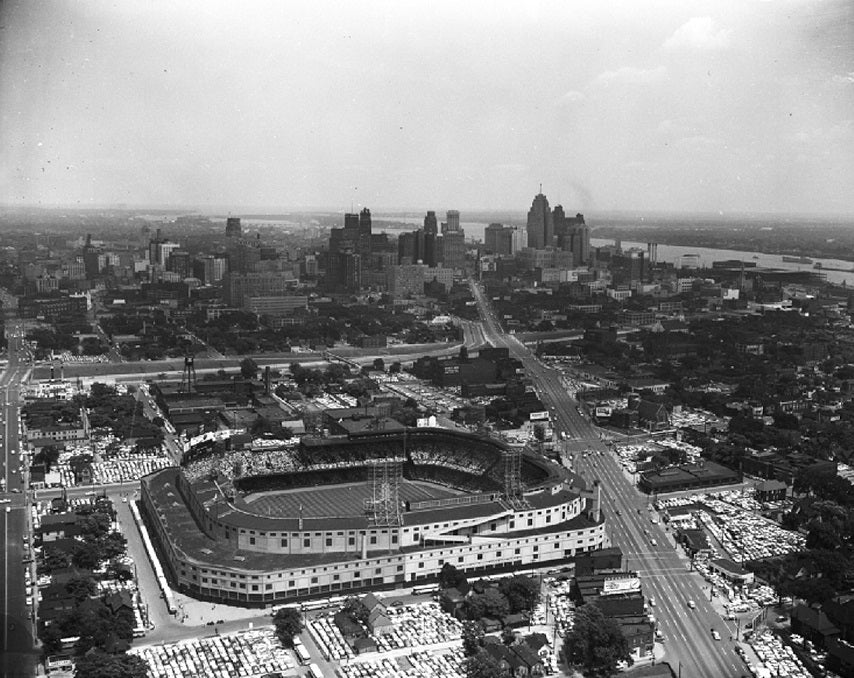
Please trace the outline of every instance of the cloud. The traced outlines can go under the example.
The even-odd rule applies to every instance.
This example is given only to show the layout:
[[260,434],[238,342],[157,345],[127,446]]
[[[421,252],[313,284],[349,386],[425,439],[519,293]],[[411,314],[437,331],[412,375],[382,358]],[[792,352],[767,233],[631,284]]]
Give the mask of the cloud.
[[607,87],[612,85],[631,84],[647,84],[661,80],[666,73],[666,69],[663,65],[652,69],[645,69],[627,66],[616,70],[606,71],[598,75],[591,84],[595,86],[600,86]]
[[718,28],[714,20],[709,17],[694,17],[678,28],[662,45],[665,50],[691,49],[698,50],[715,50],[727,48],[730,43],[730,30],[722,28]]
[[586,98],[584,94],[577,90],[570,90],[563,95],[559,100],[559,103],[564,104],[581,102]]

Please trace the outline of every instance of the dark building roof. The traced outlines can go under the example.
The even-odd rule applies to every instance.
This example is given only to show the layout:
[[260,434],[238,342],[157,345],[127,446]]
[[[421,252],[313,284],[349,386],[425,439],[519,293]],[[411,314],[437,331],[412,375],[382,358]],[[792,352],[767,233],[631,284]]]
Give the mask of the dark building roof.
[[792,619],[821,635],[828,636],[838,635],[840,631],[830,620],[824,610],[803,604],[795,607],[791,614]]

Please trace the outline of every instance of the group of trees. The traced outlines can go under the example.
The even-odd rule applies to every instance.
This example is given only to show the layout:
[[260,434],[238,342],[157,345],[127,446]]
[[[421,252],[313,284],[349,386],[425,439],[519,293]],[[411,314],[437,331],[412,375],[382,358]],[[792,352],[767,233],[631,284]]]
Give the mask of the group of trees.
[[104,649],[112,636],[128,641],[132,641],[135,622],[132,610],[122,607],[115,613],[107,606],[102,598],[95,597],[97,587],[93,579],[87,575],[70,579],[65,586],[66,591],[74,601],[74,607],[44,628],[40,635],[45,654],[52,654],[60,650],[62,638],[79,637],[74,649],[76,655],[83,655],[92,648]]
[[294,637],[301,633],[304,627],[302,614],[299,609],[292,607],[284,607],[277,610],[272,616],[273,623],[276,634],[283,646],[289,648],[293,647],[293,641]]

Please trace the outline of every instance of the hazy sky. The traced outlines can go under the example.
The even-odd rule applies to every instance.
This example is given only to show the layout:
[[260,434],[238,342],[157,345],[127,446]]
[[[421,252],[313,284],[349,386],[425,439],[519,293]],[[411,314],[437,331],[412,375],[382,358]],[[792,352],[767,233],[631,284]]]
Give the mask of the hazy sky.
[[572,210],[645,210],[834,212],[854,214],[854,4],[853,0],[550,2],[298,2],[113,0],[6,0],[0,14],[0,203],[104,205],[108,204],[349,209],[351,203],[379,209],[527,209],[541,181],[550,200]]

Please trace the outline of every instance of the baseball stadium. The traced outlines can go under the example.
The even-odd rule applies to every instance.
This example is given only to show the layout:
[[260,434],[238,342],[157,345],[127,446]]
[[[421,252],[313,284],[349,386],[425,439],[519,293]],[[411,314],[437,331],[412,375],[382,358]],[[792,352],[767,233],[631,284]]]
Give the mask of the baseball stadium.
[[260,605],[368,589],[399,587],[434,580],[446,562],[469,574],[547,566],[571,561],[575,555],[607,546],[598,486],[586,487],[583,480],[538,455],[485,436],[436,428],[411,428],[318,438],[304,437],[297,446],[261,440],[239,451],[203,444],[188,449],[180,466],[156,471],[142,479],[140,507],[168,577],[177,589],[194,597],[240,605]]

